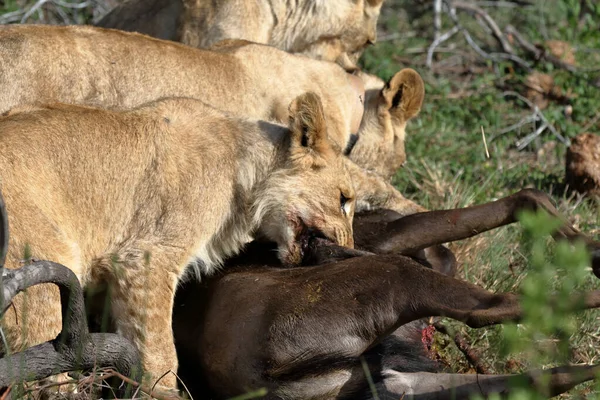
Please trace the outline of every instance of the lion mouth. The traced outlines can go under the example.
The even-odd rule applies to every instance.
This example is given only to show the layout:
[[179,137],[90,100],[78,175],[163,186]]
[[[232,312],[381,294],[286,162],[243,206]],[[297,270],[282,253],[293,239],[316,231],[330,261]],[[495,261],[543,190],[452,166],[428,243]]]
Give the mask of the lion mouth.
[[314,227],[309,227],[304,221],[300,219],[298,229],[296,230],[295,241],[299,253],[295,257],[298,261],[303,262],[312,249],[324,242],[335,243],[335,241],[330,238],[319,229]]

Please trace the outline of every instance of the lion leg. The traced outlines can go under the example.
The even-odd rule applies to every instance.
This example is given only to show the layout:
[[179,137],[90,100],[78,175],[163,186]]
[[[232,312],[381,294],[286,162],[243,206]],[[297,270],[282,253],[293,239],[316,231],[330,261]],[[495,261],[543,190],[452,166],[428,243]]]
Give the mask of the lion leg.
[[153,251],[149,256],[142,251],[136,249],[120,252],[117,259],[111,261],[112,274],[109,284],[109,294],[112,306],[112,312],[118,332],[133,342],[140,352],[147,383],[151,388],[155,385],[158,390],[176,390],[176,382],[177,360],[172,329],[172,313],[175,290],[178,279],[178,266],[174,261],[178,257],[170,252]]

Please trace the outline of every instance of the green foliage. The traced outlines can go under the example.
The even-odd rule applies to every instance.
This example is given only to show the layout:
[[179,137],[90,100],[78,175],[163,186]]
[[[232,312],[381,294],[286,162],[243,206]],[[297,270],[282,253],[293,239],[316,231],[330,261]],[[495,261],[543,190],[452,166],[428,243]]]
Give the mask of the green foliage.
[[[570,339],[577,331],[579,327],[575,315],[576,310],[580,309],[583,301],[582,294],[577,290],[584,282],[589,274],[590,256],[583,242],[572,244],[560,241],[552,252],[548,245],[548,236],[560,226],[561,222],[542,211],[536,213],[524,212],[518,217],[524,229],[523,246],[529,260],[529,270],[521,285],[523,317],[519,324],[507,324],[504,329],[504,338],[501,348],[505,356],[515,352],[525,358],[534,366],[568,363],[571,351]],[[507,397],[511,400],[531,400],[544,399],[543,388],[535,388],[526,380],[514,378],[514,387],[519,389]],[[548,289],[554,287],[553,291]]]

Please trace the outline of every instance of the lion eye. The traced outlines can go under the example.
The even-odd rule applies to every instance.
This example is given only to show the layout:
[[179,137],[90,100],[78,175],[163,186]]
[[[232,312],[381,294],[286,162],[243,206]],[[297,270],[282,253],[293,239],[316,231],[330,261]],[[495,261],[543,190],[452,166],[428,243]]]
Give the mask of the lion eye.
[[342,212],[345,216],[347,214],[346,207],[346,205],[349,199],[346,197],[345,197],[343,193],[340,193],[340,204]]

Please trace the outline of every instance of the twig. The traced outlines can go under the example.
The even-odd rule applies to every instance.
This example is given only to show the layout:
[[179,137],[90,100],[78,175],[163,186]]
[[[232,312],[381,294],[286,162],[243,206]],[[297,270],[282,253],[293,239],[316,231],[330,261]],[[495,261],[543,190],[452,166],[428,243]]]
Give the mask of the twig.
[[477,373],[482,374],[489,374],[491,373],[488,367],[482,362],[479,354],[470,346],[465,338],[459,332],[452,336],[449,332],[445,325],[444,325],[439,322],[433,323],[433,325],[437,331],[448,336],[452,337],[456,346],[463,354],[469,363],[476,369]]
[[478,1],[474,4],[481,7],[504,7],[508,8],[529,7],[534,5],[532,4],[518,4],[514,2],[497,0],[499,1]]
[[25,12],[24,10],[19,10],[15,11],[3,14],[0,18],[0,23],[3,24],[7,24],[17,22],[19,21],[21,17]]
[[491,142],[498,137],[504,134],[520,128],[521,127],[529,123],[531,123],[539,121],[539,118],[536,112],[523,118],[518,122],[505,128],[501,130],[489,140]]
[[72,23],[69,17],[66,12],[61,8],[63,7],[55,7],[55,10],[57,14],[61,17],[65,25],[67,25],[72,24]]
[[377,38],[377,42],[382,42],[394,40],[405,37],[404,36],[404,35],[399,32],[396,32],[385,35],[381,35]]
[[434,0],[434,41],[439,39],[438,38],[440,37],[441,27],[442,26],[441,21],[442,4],[442,0]]
[[594,124],[600,120],[600,111],[598,111],[592,119],[581,129],[581,133],[585,132],[586,131],[591,128]]
[[528,71],[531,71],[531,67],[528,62],[527,62],[514,54],[506,53],[488,53],[483,50],[473,39],[467,29],[462,26],[456,14],[456,10],[453,6],[453,3],[447,3],[449,10],[448,14],[451,18],[455,24],[455,25],[459,27],[463,35],[469,44],[482,58],[497,62],[502,59],[507,59],[512,61],[520,65]]
[[537,114],[540,120],[546,124],[548,129],[557,137],[557,139],[567,146],[570,145],[570,141],[561,135],[548,120],[545,116],[539,109],[539,108],[526,98],[518,93],[513,91],[506,91],[501,94],[504,96],[514,96],[527,103]]
[[41,6],[45,4],[48,0],[38,0],[23,16],[21,19],[20,23],[25,23],[27,19],[37,11]]
[[523,138],[518,140],[515,144],[517,146],[517,150],[521,151],[522,150],[537,137],[546,129],[550,126],[544,122],[537,130]]
[[181,384],[185,390],[186,394],[188,395],[191,400],[195,400],[194,399],[185,383],[175,372],[171,371],[173,374]]
[[[36,380],[60,373],[80,369],[90,369],[98,365],[116,368],[126,374],[141,374],[141,363],[137,348],[121,335],[100,333],[90,334],[88,330],[84,302],[83,290],[74,272],[62,265],[47,261],[38,261],[20,268],[10,270],[3,268],[9,240],[8,221],[4,200],[0,192],[0,311],[4,312],[17,294],[36,284],[51,283],[58,285],[61,305],[62,330],[56,339],[34,346],[15,354],[10,354],[6,345],[6,356],[0,359],[0,387],[6,387],[15,383]],[[14,365],[21,366],[15,371]]]
[[495,21],[489,14],[482,9],[476,6],[475,4],[462,1],[458,1],[454,0],[456,1],[452,1],[452,7],[470,12],[475,14],[481,17],[486,24],[490,29],[493,35],[500,44],[504,52],[511,54],[515,54],[510,44],[507,40]]
[[538,109],[538,107],[528,99],[517,92],[513,91],[504,91],[502,94],[503,97],[509,96],[513,96],[524,102],[534,111]]
[[429,47],[427,52],[426,65],[430,69],[432,65],[433,54],[437,46],[438,46],[442,43],[450,38],[460,30],[460,28],[457,24],[453,28],[442,35],[437,37],[432,43]]
[[479,126],[481,127],[481,132],[484,146],[486,155],[486,158],[490,159],[490,155],[489,153],[487,144],[484,130],[483,126]]
[[[545,129],[549,129],[559,141],[568,146],[570,145],[570,140],[561,135],[547,119],[544,114],[540,111],[538,107],[526,98],[518,93],[513,91],[504,91],[501,96],[514,96],[526,103],[533,110],[533,115],[529,117],[531,122],[542,121],[542,126],[536,130],[536,131],[520,141],[517,141],[516,146],[521,150],[536,137],[540,135]],[[503,133],[510,131],[512,127],[519,125],[520,126],[524,124],[520,123],[525,120],[525,117],[522,121],[502,131],[496,137]],[[526,140],[528,140],[524,146],[522,141]]]
[[82,9],[87,7],[91,5],[90,2],[86,1],[79,3],[70,3],[60,0],[52,0],[53,3],[57,5],[65,8],[78,9]]
[[162,374],[154,383],[150,390],[151,390],[152,393],[156,387],[161,380],[168,374],[173,371],[169,370]]
[[112,374],[112,376],[116,377],[133,386],[140,389],[140,390],[150,396],[160,400],[180,400],[179,397],[173,396],[165,396],[158,394],[152,390],[129,378],[114,370],[109,370],[109,374]]
[[527,52],[531,54],[536,61],[542,60],[542,59],[550,62],[556,67],[566,70],[570,72],[577,72],[578,68],[570,64],[565,62],[543,50],[542,50],[525,39],[512,25],[508,25],[505,29],[506,34],[512,35],[515,39],[518,44]]
[[67,385],[69,384],[80,383],[80,381],[75,379],[71,379],[69,380],[54,382],[53,382],[37,387],[33,387],[26,390],[25,394],[43,390],[48,389],[54,387]]

